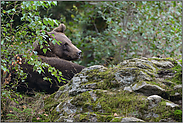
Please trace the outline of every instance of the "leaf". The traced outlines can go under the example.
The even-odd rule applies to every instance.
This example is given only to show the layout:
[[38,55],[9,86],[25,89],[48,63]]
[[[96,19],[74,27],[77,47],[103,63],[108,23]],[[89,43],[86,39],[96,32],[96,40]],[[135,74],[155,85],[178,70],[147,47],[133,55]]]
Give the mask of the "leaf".
[[103,13],[100,11],[97,12],[102,15]]
[[48,50],[44,48],[43,51],[45,55],[47,51]]
[[59,70],[59,75],[62,76],[62,72],[60,71]]
[[66,79],[61,77],[62,80],[66,80]]
[[54,21],[50,18],[48,18],[48,22],[53,28],[54,25]]
[[50,66],[48,69],[48,72],[52,72],[53,70]]
[[10,22],[11,22],[15,21],[11,19]]
[[75,17],[72,13],[71,16],[73,19]]
[[52,21],[58,26],[59,25],[57,21],[55,20]]
[[36,65],[33,67],[33,71],[37,70],[37,66]]
[[44,24],[47,25],[48,25],[48,18],[44,18],[43,21]]
[[111,23],[109,22],[111,22],[111,18],[107,18],[107,22]]
[[53,39],[52,42],[54,45],[56,44],[57,40],[55,39]]
[[53,75],[51,76],[56,76],[56,73],[58,72],[55,71],[51,73]]
[[40,68],[37,72],[40,74],[42,70]]
[[5,67],[1,65],[1,69],[6,72],[6,71],[9,72],[9,71],[10,70]]
[[43,47],[43,45],[41,45],[40,48],[41,50]]
[[18,104],[20,103],[16,100],[13,100]]
[[52,3],[53,5],[57,5],[57,1],[53,1]]
[[42,78],[45,80],[48,80],[48,78],[46,77]]
[[19,95],[21,99],[22,99],[22,95]]
[[47,8],[49,7],[43,2],[42,5]]
[[4,40],[2,40],[1,43],[2,46],[4,44]]

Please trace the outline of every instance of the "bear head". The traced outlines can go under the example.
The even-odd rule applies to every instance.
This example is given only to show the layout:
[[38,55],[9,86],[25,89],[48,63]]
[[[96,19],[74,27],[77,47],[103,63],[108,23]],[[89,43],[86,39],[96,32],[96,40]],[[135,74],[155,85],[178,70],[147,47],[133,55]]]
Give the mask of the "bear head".
[[[79,58],[80,58],[81,54],[82,51],[78,49],[75,45],[73,45],[71,41],[64,33],[66,26],[64,24],[60,24],[59,26],[54,29],[50,32],[46,32],[46,36],[45,39],[47,42],[48,43],[43,43],[41,48],[39,41],[37,41],[33,43],[34,49],[34,51],[37,51],[38,55],[41,55],[49,57],[58,57],[62,59],[69,60],[69,61],[76,60]],[[47,49],[47,53],[43,52],[43,49]],[[55,43],[53,39],[55,39],[56,42]]]

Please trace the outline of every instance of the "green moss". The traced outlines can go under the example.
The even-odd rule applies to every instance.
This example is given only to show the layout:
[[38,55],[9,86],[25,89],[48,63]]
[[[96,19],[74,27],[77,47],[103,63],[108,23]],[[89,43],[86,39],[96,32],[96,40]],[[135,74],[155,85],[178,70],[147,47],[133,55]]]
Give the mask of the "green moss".
[[[169,61],[173,63],[174,65],[174,67],[166,70],[172,70],[175,74],[176,75],[172,78],[170,79],[166,79],[169,80],[177,84],[182,84],[182,68],[177,62],[177,61],[171,58],[148,58],[151,62],[151,60],[164,61]],[[157,71],[159,70],[155,67],[157,70]]]
[[80,122],[85,122],[89,121],[89,119],[88,115],[84,114],[80,114],[79,121]]
[[147,114],[146,110],[147,111],[148,111],[149,114],[150,112],[155,114],[159,114],[158,115],[156,118],[152,116],[151,117],[147,117],[143,120],[150,122],[158,122],[162,119],[166,119],[170,118],[180,122],[180,119],[175,119],[178,117],[180,118],[181,112],[180,114],[181,110],[178,111],[176,115],[175,109],[169,108],[170,107],[166,106],[166,103],[167,101],[163,99],[162,100],[157,106],[156,106],[150,109],[148,109],[148,107],[149,103],[144,104],[146,105],[140,106],[142,107],[138,110],[140,111],[142,115]]
[[168,90],[172,90],[174,86],[173,87],[174,83],[172,86],[165,86],[162,82],[158,82],[157,80],[157,83],[154,79],[154,81],[140,81],[137,83],[135,83],[131,86],[135,86],[133,85],[137,84],[137,87],[142,85],[143,82],[147,83],[145,84],[156,85],[164,89]]
[[76,121],[81,122],[89,122],[91,117],[96,116],[97,120],[97,122],[110,122],[113,118],[113,116],[111,115],[106,115],[102,114],[95,112],[97,113],[93,112],[84,112],[86,113],[79,114],[79,118],[77,114],[75,117]]
[[74,97],[72,101],[70,102],[74,105],[77,106],[81,107],[79,106],[85,106],[82,108],[86,108],[87,105],[90,105],[91,101],[93,101],[93,98],[92,100],[90,93],[89,95],[89,91],[82,93]]
[[[173,63],[177,62],[171,58],[148,58],[149,61],[153,60],[160,61],[169,61]],[[153,66],[156,70],[157,72],[159,70],[155,64],[153,64]],[[152,72],[157,73],[155,71]]]
[[108,69],[105,71],[101,72],[97,69],[94,70],[90,71],[89,70],[86,74],[90,77],[87,78],[99,77],[97,78],[103,78],[101,79],[105,78],[109,78],[105,76],[109,76],[112,71],[110,70],[112,69]]
[[60,103],[54,100],[55,93],[51,95],[50,96],[50,97],[45,100],[45,104],[44,108],[47,112],[48,111],[52,108],[54,108]]
[[168,102],[163,100],[159,103],[161,104],[159,105],[166,106],[166,102]]
[[176,64],[173,68],[170,69],[173,70],[174,74],[175,72],[175,76],[169,80],[171,80],[171,81],[177,84],[182,84],[182,67],[180,65]]
[[182,111],[180,110],[175,110],[173,114],[174,115],[174,119],[179,122],[182,122]]
[[[105,115],[110,115],[114,113],[116,113],[123,116],[124,115],[134,112],[142,107],[146,104],[146,100],[142,100],[142,98],[147,98],[144,96],[142,96],[138,94],[126,92],[125,91],[119,92],[113,92],[109,89],[107,92],[103,92],[103,90],[96,90],[92,92],[95,93],[97,98],[97,99],[95,102],[91,97],[91,96],[89,92],[85,92],[74,97],[73,96],[73,100],[70,102],[74,105],[83,109],[82,112],[89,112],[88,107],[90,106],[94,112],[98,112],[98,110],[102,109],[106,113]],[[111,117],[102,116],[101,117],[101,113],[99,113],[99,121],[102,122],[109,122],[111,119],[112,121]],[[100,108],[96,108],[97,106],[98,105],[102,106]],[[102,114],[103,115],[105,114]]]
[[[59,118],[59,114],[60,113],[56,112],[55,107],[60,103],[54,99],[55,93],[53,94],[48,98],[45,100],[45,104],[44,108],[47,113],[48,111],[48,115],[51,111],[51,121],[54,121]],[[50,119],[49,120],[50,122]]]
[[118,88],[120,86],[120,82],[119,84],[115,79],[116,78],[109,79],[111,78],[103,80],[103,82],[97,83],[97,87],[101,89],[107,90],[113,88]]
[[172,58],[168,57],[166,58],[148,58],[148,60],[152,60],[163,61],[169,61],[174,63],[176,61]]
[[121,122],[121,121],[123,117],[117,117],[113,118],[110,122]]
[[95,114],[106,115],[111,115],[111,113],[107,113],[95,112]]
[[178,94],[182,95],[182,88],[178,89],[174,90],[176,89],[167,90],[166,93],[167,93],[171,96],[175,95],[175,93],[180,93]]
[[98,75],[99,71],[98,69],[93,69],[95,70],[87,71],[86,74],[88,76],[89,80],[95,80],[95,78],[98,78],[99,80],[100,76]]
[[113,116],[111,115],[97,115],[97,122],[110,122],[113,118]]
[[108,115],[106,118],[105,122],[110,122],[113,118],[113,116],[112,115]]
[[55,110],[57,109],[55,109],[51,111],[51,121],[55,122],[55,121],[59,119],[59,115],[60,113]]
[[119,84],[113,81],[117,81],[115,79],[114,71],[111,69],[109,69],[103,72],[98,71],[100,70],[93,70],[88,72],[88,77],[89,75],[88,79],[90,81],[81,85],[86,85],[92,83],[96,83],[97,85],[97,89],[108,89],[112,88],[119,87]]
[[72,81],[69,81],[68,84],[69,87],[72,83]]
[[143,82],[145,82],[147,84],[160,86],[160,87],[164,88],[164,85],[163,87],[162,83],[155,82],[153,81],[141,81],[132,85],[135,86],[133,85],[137,84],[137,87],[141,86]]
[[108,89],[106,83],[105,85],[103,81],[99,82],[98,81],[97,86],[98,88],[106,90]]
[[165,86],[164,84],[160,82],[150,81],[145,81],[147,84],[156,85],[164,89],[170,89],[170,87],[169,86]]
[[66,85],[64,85],[60,87],[59,90],[62,91],[64,90]]
[[123,113],[129,113],[133,112],[140,106],[139,103],[144,102],[144,103],[146,102],[141,100],[143,96],[142,97],[139,95],[135,95],[137,94],[122,91],[122,92],[117,93],[113,94],[111,94],[112,92],[103,93],[103,92],[100,93],[96,93],[98,98],[100,95],[100,99],[99,97],[96,103],[97,104],[99,103],[104,111],[108,113],[114,113],[115,110],[116,112],[117,113],[122,113],[123,116]]
[[49,111],[51,109],[56,107],[59,103],[60,102],[53,101],[55,102],[50,102],[46,104],[45,105],[44,107],[45,111]]
[[172,62],[176,61],[172,58],[168,57],[169,58],[149,58],[147,59],[151,61],[151,60],[164,61],[168,61]]
[[147,71],[151,69],[146,70],[148,69],[145,70],[141,69],[141,71],[145,73],[147,76],[151,78],[151,77],[155,77],[154,76],[152,72],[154,71],[149,72],[151,71]]
[[81,85],[86,85],[96,83],[99,81],[95,80],[94,81],[90,81],[86,83],[81,83]]

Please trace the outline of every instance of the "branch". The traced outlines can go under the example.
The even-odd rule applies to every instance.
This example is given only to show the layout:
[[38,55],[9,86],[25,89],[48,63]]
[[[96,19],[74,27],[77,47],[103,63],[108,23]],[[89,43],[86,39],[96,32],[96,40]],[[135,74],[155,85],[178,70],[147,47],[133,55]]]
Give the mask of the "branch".
[[97,28],[95,22],[93,22],[96,32],[99,33]]

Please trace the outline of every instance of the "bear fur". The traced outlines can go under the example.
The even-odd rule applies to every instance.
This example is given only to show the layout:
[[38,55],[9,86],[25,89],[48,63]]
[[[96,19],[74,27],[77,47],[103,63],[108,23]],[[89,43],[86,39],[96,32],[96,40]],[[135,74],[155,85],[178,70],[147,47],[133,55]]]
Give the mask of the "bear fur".
[[[45,39],[48,43],[50,45],[46,45],[46,43],[43,44],[43,48],[39,48],[41,47],[38,41],[37,41],[33,43],[34,49],[37,52],[38,58],[41,62],[44,62],[62,72],[62,77],[67,81],[72,79],[75,74],[80,72],[85,67],[72,62],[70,61],[76,60],[80,58],[81,52],[77,47],[73,45],[69,38],[64,34],[66,27],[64,24],[60,24],[57,28],[53,29],[54,30],[50,32],[46,32],[47,36]],[[43,69],[45,72],[40,74],[36,71],[32,71],[34,66],[29,64],[25,62],[25,58],[22,58],[22,55],[16,55],[15,59],[24,72],[28,74],[26,80],[25,78],[25,83],[20,81],[18,85],[17,86],[17,91],[22,92],[27,92],[25,93],[30,94],[34,93],[32,91],[34,90],[39,91],[43,91],[47,93],[53,93],[59,89],[59,87],[65,84],[63,81],[59,83],[59,82],[55,76],[52,76],[50,72],[48,72],[48,68]],[[16,79],[16,71],[12,69],[11,76],[11,81],[13,84],[15,77]],[[42,78],[47,77],[51,78],[51,82]],[[49,39],[56,39],[57,43],[54,43]],[[49,49],[45,54],[43,51],[44,48]]]

